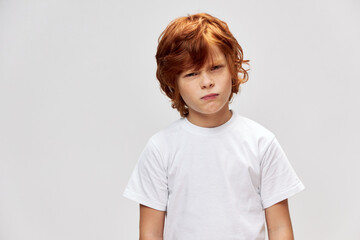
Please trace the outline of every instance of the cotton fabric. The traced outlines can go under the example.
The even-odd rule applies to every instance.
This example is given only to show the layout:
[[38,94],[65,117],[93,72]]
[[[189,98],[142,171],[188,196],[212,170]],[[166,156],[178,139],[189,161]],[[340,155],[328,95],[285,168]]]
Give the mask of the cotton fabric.
[[164,240],[264,240],[265,236],[265,209],[305,189],[304,185],[298,177],[274,134],[269,130],[255,121],[241,115],[230,109],[232,116],[226,123],[214,128],[204,128],[191,123],[187,118],[180,118],[150,137],[142,151],[122,196],[147,206],[162,211],[166,211],[166,217],[164,229]]

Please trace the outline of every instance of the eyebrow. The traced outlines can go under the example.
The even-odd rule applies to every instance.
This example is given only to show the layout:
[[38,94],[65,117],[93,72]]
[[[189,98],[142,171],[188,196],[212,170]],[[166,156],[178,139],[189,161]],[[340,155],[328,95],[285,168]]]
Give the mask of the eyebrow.
[[[227,62],[219,59],[218,59],[216,60],[210,65],[211,67],[214,66],[221,65],[225,65],[226,63]],[[195,70],[195,68],[190,68],[192,69],[188,69],[183,72],[186,73],[190,73],[198,71],[199,70]]]
[[[192,70],[185,70],[182,75],[182,77],[185,77],[190,74],[195,73],[200,70],[190,69]],[[221,61],[217,61],[219,62],[213,62],[215,63],[211,65],[211,67],[218,66],[224,66],[227,64]]]

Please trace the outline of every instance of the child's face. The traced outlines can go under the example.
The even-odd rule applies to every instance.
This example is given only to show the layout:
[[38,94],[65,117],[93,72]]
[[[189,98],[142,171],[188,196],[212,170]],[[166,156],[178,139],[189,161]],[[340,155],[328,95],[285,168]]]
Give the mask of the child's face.
[[[213,55],[213,65],[208,61],[199,71],[185,70],[180,74],[177,80],[180,94],[187,105],[189,109],[189,115],[193,115],[194,111],[201,114],[214,114],[225,108],[228,108],[229,97],[232,89],[232,85],[231,74],[225,56],[217,46],[213,46],[212,57]],[[218,94],[214,97],[210,98],[203,98],[204,96],[209,94]]]

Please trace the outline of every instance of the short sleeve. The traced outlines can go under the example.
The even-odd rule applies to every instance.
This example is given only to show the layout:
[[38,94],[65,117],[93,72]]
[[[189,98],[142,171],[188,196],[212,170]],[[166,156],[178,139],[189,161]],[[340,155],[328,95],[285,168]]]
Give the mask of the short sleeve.
[[287,157],[275,136],[273,137],[261,160],[261,182],[260,191],[262,203],[264,209],[269,207],[279,202],[288,198],[305,189],[305,187],[298,177],[291,165]]
[[160,153],[150,138],[144,148],[141,154],[133,171],[126,187],[123,193],[124,197],[160,211],[166,211],[167,205],[168,193],[166,168],[164,167],[164,163],[161,157]]

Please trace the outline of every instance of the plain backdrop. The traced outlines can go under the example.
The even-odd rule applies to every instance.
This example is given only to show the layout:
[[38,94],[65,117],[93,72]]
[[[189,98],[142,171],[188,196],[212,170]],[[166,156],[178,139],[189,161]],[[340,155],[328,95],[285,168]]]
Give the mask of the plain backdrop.
[[142,149],[149,137],[180,117],[177,111],[171,108],[169,99],[161,92],[155,76],[156,67],[155,56],[158,37],[170,21],[177,17],[200,12],[207,12],[227,22],[232,32],[244,50],[244,55],[251,63],[250,77],[230,106],[240,114],[256,121],[275,133],[296,172],[307,188],[288,200],[296,239],[317,240],[360,240],[360,173],[359,137],[360,133],[360,70],[360,2],[356,0],[250,1],[233,1],[187,0],[180,1],[48,0],[0,0],[0,240],[59,240],[138,239],[139,205],[121,196]]

